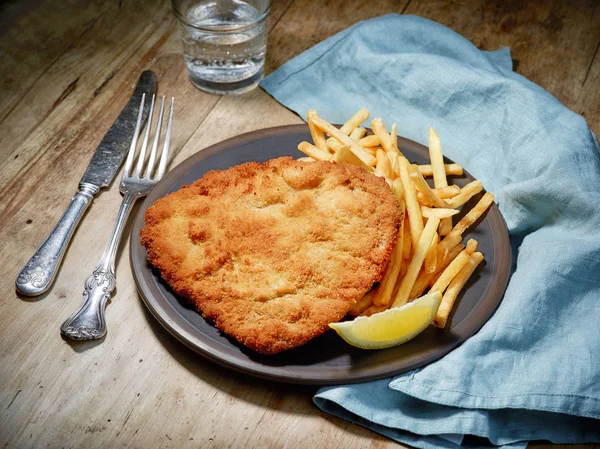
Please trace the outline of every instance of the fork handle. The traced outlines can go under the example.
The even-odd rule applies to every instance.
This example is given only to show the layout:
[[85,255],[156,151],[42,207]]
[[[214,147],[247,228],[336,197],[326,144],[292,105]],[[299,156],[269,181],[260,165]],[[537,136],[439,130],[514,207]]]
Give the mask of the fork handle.
[[86,183],[81,183],[78,191],[72,199],[65,212],[49,235],[19,273],[16,280],[16,290],[22,294],[29,296],[37,296],[47,291],[52,284],[70,240],[85,211],[89,206],[94,196],[99,190],[97,186]]
[[115,259],[119,243],[129,215],[135,202],[141,195],[127,192],[124,196],[111,237],[102,257],[91,276],[86,280],[83,295],[83,302],[79,309],[70,316],[61,326],[60,330],[65,337],[75,340],[90,340],[103,338],[106,332],[105,307],[116,285],[115,268]]

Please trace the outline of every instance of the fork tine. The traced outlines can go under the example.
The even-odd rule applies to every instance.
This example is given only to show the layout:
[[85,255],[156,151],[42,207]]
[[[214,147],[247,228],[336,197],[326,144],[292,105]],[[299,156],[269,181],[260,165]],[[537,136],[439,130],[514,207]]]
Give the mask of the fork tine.
[[129,176],[133,165],[133,160],[135,155],[137,144],[138,139],[141,126],[144,106],[145,100],[145,93],[143,93],[139,110],[135,129],[129,152],[127,158],[124,172],[122,176]]
[[145,134],[137,164],[135,174],[135,176],[140,177],[142,172],[143,167],[145,160],[150,133],[155,101],[155,96],[153,93],[150,105],[150,110],[148,116],[147,124]]
[[170,144],[171,131],[172,127],[172,123],[174,107],[174,97],[172,97],[171,105],[170,109],[169,116],[163,150],[156,178],[160,179],[164,176],[166,169],[167,163]]
[[156,132],[153,143],[146,172],[145,173],[143,178],[150,179],[155,167],[155,163],[160,134],[161,128],[162,128],[163,114],[165,102],[165,98],[163,95],[162,99],[161,104],[158,115],[158,119],[156,128]]

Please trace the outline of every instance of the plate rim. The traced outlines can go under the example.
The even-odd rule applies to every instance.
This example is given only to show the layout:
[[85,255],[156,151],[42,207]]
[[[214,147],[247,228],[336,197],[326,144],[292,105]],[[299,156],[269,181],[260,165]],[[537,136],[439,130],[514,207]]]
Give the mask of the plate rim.
[[[502,236],[491,233],[494,250],[495,262],[499,259],[504,262],[498,266],[500,285],[488,283],[477,303],[478,307],[471,310],[456,328],[467,327],[469,329],[459,329],[459,337],[447,342],[442,343],[434,353],[417,361],[406,364],[395,370],[383,369],[379,371],[375,368],[370,372],[350,378],[340,378],[335,375],[335,367],[328,366],[328,374],[319,376],[299,374],[280,373],[282,366],[263,365],[253,360],[239,360],[235,363],[231,362],[223,351],[206,344],[190,333],[189,328],[198,330],[173,308],[168,311],[153,296],[144,278],[139,273],[145,268],[138,264],[139,260],[135,253],[141,246],[139,239],[139,230],[143,225],[145,211],[154,200],[151,192],[143,201],[133,220],[130,238],[129,259],[136,288],[145,306],[159,323],[173,336],[191,350],[222,366],[243,373],[264,379],[293,384],[323,385],[346,384],[380,379],[400,374],[429,364],[443,357],[477,333],[495,312],[502,301],[509,282],[512,259],[509,235],[506,223],[495,202],[487,213],[497,215],[497,223],[503,230]],[[165,176],[155,187],[176,181],[193,167],[210,157],[239,145],[264,138],[307,130],[307,124],[293,124],[260,129],[237,135],[209,146],[191,155],[167,172]],[[399,136],[398,139],[403,145],[421,150],[426,147],[419,143]],[[172,313],[182,318],[178,323],[173,319]],[[498,238],[506,241],[506,245],[496,244]],[[489,293],[490,288],[497,291],[496,295]],[[474,178],[465,169],[465,174]],[[474,312],[476,316],[468,319]],[[256,363],[262,368],[257,370]]]

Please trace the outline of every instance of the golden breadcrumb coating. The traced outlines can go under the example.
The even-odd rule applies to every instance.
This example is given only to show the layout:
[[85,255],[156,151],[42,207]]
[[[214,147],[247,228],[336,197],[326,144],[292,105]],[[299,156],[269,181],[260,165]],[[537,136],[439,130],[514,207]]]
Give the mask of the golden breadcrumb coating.
[[328,323],[338,321],[345,316],[350,307],[381,279],[395,243],[402,217],[398,204],[386,181],[358,167],[328,162],[299,162],[287,156],[262,163],[246,163],[221,171],[211,171],[195,182],[160,199],[147,209],[140,240],[148,252],[148,259],[174,291],[189,301],[221,330],[258,353],[273,354],[302,345],[328,330]]

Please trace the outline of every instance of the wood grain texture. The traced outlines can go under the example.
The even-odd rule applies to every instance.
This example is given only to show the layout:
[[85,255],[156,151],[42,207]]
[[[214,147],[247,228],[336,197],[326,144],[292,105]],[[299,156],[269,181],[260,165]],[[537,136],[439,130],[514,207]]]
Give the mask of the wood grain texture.
[[[0,28],[3,32],[3,37],[0,41],[0,52],[4,61],[0,66],[0,122],[4,119],[24,94],[64,52],[68,50],[108,9],[109,4],[101,0],[87,2],[82,6],[78,0],[68,0],[60,2],[47,2],[38,0],[25,2],[21,1],[4,2],[0,7]],[[63,21],[64,16],[71,16],[71,20]]]
[[517,0],[478,0],[449,2],[442,0],[412,1],[405,12],[434,20],[447,26],[472,41],[475,45],[484,50],[494,50],[510,46],[515,71],[543,87],[576,113],[584,114],[592,130],[597,134],[600,130],[600,117],[598,113],[600,100],[597,70],[590,77],[592,64],[599,64],[598,46],[600,42],[600,4],[594,0],[577,0],[566,2],[558,0],[543,0],[532,2],[525,2]]
[[323,40],[359,21],[365,20],[389,13],[402,13],[409,4],[410,0],[381,0],[372,2],[335,0],[326,2],[317,2],[309,0],[295,0],[288,10],[284,19],[279,22],[269,37],[268,46],[272,51],[266,65],[267,72],[271,72],[293,57],[299,54]]
[[[175,164],[211,144],[246,131],[284,124],[298,123],[302,120],[258,89],[244,95],[218,97],[205,94],[190,86],[180,52],[180,43],[169,2],[160,0],[80,1],[34,0],[25,2],[7,1],[0,3],[0,145],[0,261],[0,447],[17,448],[190,447],[223,448],[393,448],[397,444],[370,431],[320,412],[312,403],[313,388],[273,384],[231,372],[197,356],[174,339],[147,312],[135,290],[128,261],[128,242],[122,242],[117,263],[117,292],[107,309],[108,335],[103,342],[73,343],[60,339],[58,326],[80,302],[83,283],[102,253],[121,199],[115,184],[96,197],[68,251],[53,289],[35,300],[15,295],[14,276],[62,214],[98,142],[125,104],[141,70],[148,68],[158,73],[160,92],[178,98],[173,143]],[[541,85],[574,110],[584,115],[595,132],[600,131],[600,37],[599,2],[577,0],[528,2],[504,1],[385,0],[376,2],[346,1],[275,0],[270,22],[267,70],[271,71],[318,42],[360,20],[392,12],[416,14],[446,24],[488,51],[510,45],[517,71]],[[536,449],[557,447],[542,443],[531,445]]]

